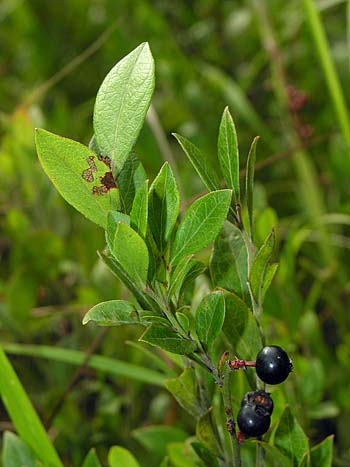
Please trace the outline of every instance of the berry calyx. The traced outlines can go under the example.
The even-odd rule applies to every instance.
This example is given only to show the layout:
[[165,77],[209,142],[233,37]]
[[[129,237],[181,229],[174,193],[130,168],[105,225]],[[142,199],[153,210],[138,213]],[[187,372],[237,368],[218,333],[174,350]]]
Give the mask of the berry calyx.
[[237,418],[237,422],[240,430],[244,435],[246,437],[255,437],[260,436],[267,432],[269,428],[271,420],[270,415],[265,409],[260,406],[256,405],[245,405],[240,408]]
[[248,405],[252,406],[255,405],[259,407],[264,409],[266,411],[271,415],[273,411],[274,406],[273,401],[269,394],[264,391],[263,389],[252,392],[248,392],[244,397],[241,404],[241,407]]
[[286,379],[293,368],[292,362],[285,351],[281,347],[272,345],[273,346],[267,346],[260,350],[256,359],[256,371],[260,379],[264,382],[271,385],[278,384],[286,380]]

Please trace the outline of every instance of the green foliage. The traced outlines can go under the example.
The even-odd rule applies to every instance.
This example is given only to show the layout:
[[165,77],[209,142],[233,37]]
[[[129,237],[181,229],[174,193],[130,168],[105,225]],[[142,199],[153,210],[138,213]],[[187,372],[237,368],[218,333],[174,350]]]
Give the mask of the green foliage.
[[0,394],[3,402],[21,438],[26,444],[28,448],[23,447],[23,443],[18,440],[11,437],[8,439],[6,456],[9,455],[8,450],[15,450],[19,456],[26,456],[33,464],[33,459],[30,453],[32,449],[39,460],[46,464],[59,467],[63,465],[60,460],[55,449],[48,436],[24,389],[6,356],[3,350],[0,347],[0,366],[2,377],[0,380]]
[[[349,378],[348,319],[344,310],[347,294],[349,174],[346,116],[347,97],[341,89],[346,81],[347,59],[344,32],[346,2],[319,2],[289,3],[252,2],[245,4],[221,2],[187,4],[180,1],[176,9],[138,0],[130,7],[129,2],[71,2],[62,8],[59,4],[4,1],[0,11],[3,71],[0,87],[1,224],[0,323],[3,344],[32,401],[54,437],[63,465],[107,465],[108,446],[116,444],[127,447],[143,467],[227,465],[238,456],[228,434],[220,388],[226,365],[217,364],[223,351],[230,350],[229,358],[253,359],[264,341],[286,347],[294,362],[294,374],[271,394],[275,403],[271,429],[257,445],[257,461],[263,464],[263,449],[267,465],[348,465]],[[178,229],[194,199],[203,195],[203,186],[184,157],[182,148],[209,191],[233,190],[223,228],[200,251],[188,251],[171,264]],[[177,355],[154,345],[124,343],[137,340],[145,328],[135,325],[100,329],[97,324],[109,319],[167,329],[173,333],[166,347],[181,351],[184,342],[194,349],[192,353]],[[196,324],[198,306],[223,288],[226,311],[222,334],[215,321],[214,336]],[[312,448],[291,453],[278,443],[289,430],[276,431],[287,403]],[[185,370],[192,371],[193,384],[184,385],[182,400],[188,398],[199,407],[176,410],[163,381]],[[231,372],[229,382],[234,418],[243,394],[256,386],[254,369]],[[213,426],[219,426],[219,438],[214,431],[212,440],[221,450],[218,456],[192,436],[197,421],[211,405]],[[80,214],[65,204],[34,159],[33,128],[42,126],[85,143],[91,148],[38,129],[48,174],[62,195]],[[131,439],[134,428],[156,425],[163,452],[148,451]],[[91,138],[92,98],[112,62],[129,53],[109,74],[99,92],[100,114],[94,118],[95,135]],[[157,58],[157,89],[153,106],[141,131],[154,86],[153,59],[145,43],[130,53],[131,49],[147,37]],[[126,307],[96,308],[98,320],[82,327],[81,318],[94,304],[126,301]],[[256,441],[246,440],[239,450],[244,465],[255,466]],[[115,237],[121,223],[122,233],[131,235],[138,247],[127,251],[127,243],[117,243],[118,260],[113,254]],[[258,253],[272,228],[276,233],[272,257]],[[101,180],[110,170],[105,156],[111,157],[116,187],[106,190]],[[312,65],[317,54],[325,71],[322,77]],[[166,428],[169,423],[183,429],[184,439]],[[257,132],[262,137],[256,154],[256,138],[250,148],[251,139]],[[88,218],[106,230],[106,250],[102,230],[87,222]],[[202,322],[212,323],[209,309],[205,308]],[[239,130],[240,162],[238,156],[234,124]],[[332,436],[313,446],[333,431],[337,433],[334,452]],[[235,121],[225,109],[220,125],[219,117],[226,102]],[[15,444],[29,446],[21,433]],[[175,131],[179,142],[165,137]],[[305,445],[301,430],[296,443]],[[97,454],[85,455],[93,445]],[[241,207],[234,202],[239,191]],[[157,190],[150,192],[150,188],[158,180]],[[15,426],[14,412],[7,411]]]
[[97,144],[102,154],[111,158],[113,166],[113,173],[116,175],[120,173],[137,138],[142,126],[154,90],[154,63],[148,43],[143,43],[115,65],[105,78],[97,94],[94,112],[94,128]]
[[233,120],[228,108],[226,107],[223,114],[219,130],[218,145],[218,158],[223,175],[228,187],[233,190],[233,199],[235,204],[240,204],[239,164],[239,156],[237,136]]
[[205,296],[199,305],[196,311],[196,320],[195,322],[197,335],[201,343],[205,348],[210,349],[212,346],[215,340],[220,334],[225,318],[225,303],[224,296],[222,291],[217,291]]
[[183,258],[191,254],[197,253],[210,244],[215,239],[221,228],[227,216],[231,198],[231,190],[222,190],[210,193],[195,201],[186,212],[177,230],[173,245],[171,256],[171,264],[175,265]]
[[3,441],[2,462],[3,467],[18,467],[16,466],[36,467],[36,460],[34,452],[19,438],[14,434],[10,432],[5,432]]
[[[96,155],[86,147],[74,141],[61,137],[42,129],[36,130],[36,143],[38,151],[39,159],[45,171],[62,196],[73,206],[90,220],[105,228],[107,215],[108,211],[118,209],[119,205],[117,190],[113,189],[101,196],[93,195],[93,188],[94,184],[99,185],[98,180],[106,174],[106,165],[96,157]],[[84,171],[92,171],[88,173],[89,180],[83,178]],[[88,164],[90,159],[92,165]]]
[[308,439],[294,416],[293,416],[289,407],[287,407],[283,413],[275,433],[275,444],[292,462],[293,466],[299,466],[305,454],[308,455],[309,447]]
[[108,456],[109,467],[140,467],[139,464],[133,455],[129,451],[124,448],[120,446],[113,446],[110,450]]

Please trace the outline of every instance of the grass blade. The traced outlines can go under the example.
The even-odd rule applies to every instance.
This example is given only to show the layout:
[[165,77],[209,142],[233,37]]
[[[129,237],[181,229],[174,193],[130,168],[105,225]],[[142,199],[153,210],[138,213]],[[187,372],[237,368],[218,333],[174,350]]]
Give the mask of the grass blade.
[[[167,377],[159,372],[155,371],[136,365],[111,358],[98,355],[93,355],[87,363],[87,367],[105,372],[113,375],[127,378],[156,386],[164,387],[164,382]],[[81,351],[60,348],[48,346],[40,345],[5,344],[4,347],[8,353],[18,355],[35,357],[62,362],[74,365],[81,365],[85,358],[85,353]],[[0,386],[1,389],[1,381]]]
[[314,40],[319,57],[323,70],[332,101],[344,139],[350,147],[350,119],[341,85],[332,59],[326,36],[317,7],[313,0],[304,0],[304,6],[312,35]]
[[34,451],[36,455],[45,465],[55,467],[64,467],[59,458],[57,453],[42,424],[13,368],[2,348],[0,346],[0,370],[1,374],[0,383],[0,392],[3,402],[10,417],[15,426],[16,430],[23,441]]

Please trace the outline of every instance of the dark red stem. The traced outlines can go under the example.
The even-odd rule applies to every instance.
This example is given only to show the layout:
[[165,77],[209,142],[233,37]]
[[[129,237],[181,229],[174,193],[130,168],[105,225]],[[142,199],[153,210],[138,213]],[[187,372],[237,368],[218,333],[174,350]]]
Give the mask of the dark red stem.
[[228,363],[229,367],[234,370],[249,367],[254,367],[256,366],[256,362],[254,361],[248,361],[236,359],[232,360],[229,360]]

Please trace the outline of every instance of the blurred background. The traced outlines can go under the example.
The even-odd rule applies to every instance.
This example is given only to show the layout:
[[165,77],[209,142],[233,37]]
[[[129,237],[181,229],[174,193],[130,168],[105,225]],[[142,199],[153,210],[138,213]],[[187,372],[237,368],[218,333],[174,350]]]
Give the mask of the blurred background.
[[[103,460],[109,446],[118,443],[132,450],[145,467],[154,465],[134,430],[149,424],[170,424],[191,435],[195,426],[165,390],[130,379],[122,379],[108,371],[78,368],[86,352],[94,352],[149,368],[155,364],[147,354],[125,342],[137,339],[141,330],[126,327],[105,331],[81,324],[82,315],[97,302],[123,296],[124,290],[97,259],[96,251],[104,248],[104,234],[100,228],[90,223],[62,200],[39,166],[34,146],[33,129],[38,126],[87,144],[92,136],[92,114],[95,95],[105,75],[117,61],[143,41],[149,41],[156,65],[156,87],[152,109],[135,148],[151,180],[167,158],[180,175],[185,204],[205,189],[170,133],[185,135],[215,161],[218,126],[224,107],[228,105],[236,123],[243,169],[252,138],[260,134],[256,176],[256,239],[260,244],[273,225],[277,231],[280,268],[266,302],[264,321],[269,341],[283,345],[293,357],[297,376],[282,389],[284,399],[290,403],[313,444],[335,433],[335,465],[350,466],[350,316],[349,312],[350,186],[350,2],[338,0],[300,1],[263,0],[247,1],[195,0],[191,2],[80,0],[43,1],[35,0],[2,0],[0,4],[0,321],[1,341],[42,419],[47,426],[66,465],[79,465],[89,448],[95,445]],[[11,422],[0,406],[0,430],[11,429]],[[75,350],[75,360],[68,364],[59,349]]]

